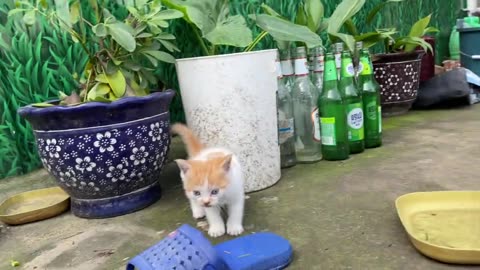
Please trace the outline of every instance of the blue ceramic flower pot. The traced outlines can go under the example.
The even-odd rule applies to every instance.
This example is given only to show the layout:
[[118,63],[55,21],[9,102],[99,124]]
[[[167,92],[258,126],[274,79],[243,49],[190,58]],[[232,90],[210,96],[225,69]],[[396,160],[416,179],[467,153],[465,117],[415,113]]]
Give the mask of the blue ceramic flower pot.
[[146,207],[158,200],[161,195],[159,175],[166,158],[170,143],[169,120],[169,105],[176,92],[170,90],[141,97],[127,97],[111,103],[91,102],[76,106],[58,106],[43,108],[28,106],[19,109],[19,114],[27,120],[33,128],[39,153],[44,167],[54,176],[58,183],[71,197],[71,209],[76,216],[88,218],[106,218],[130,213]]

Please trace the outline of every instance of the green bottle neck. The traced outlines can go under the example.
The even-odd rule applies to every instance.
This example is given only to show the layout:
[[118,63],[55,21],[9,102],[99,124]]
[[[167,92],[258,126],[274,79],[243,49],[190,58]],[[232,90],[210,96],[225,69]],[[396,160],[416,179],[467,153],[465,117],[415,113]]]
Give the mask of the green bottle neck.
[[362,66],[361,73],[359,74],[365,76],[369,76],[373,75],[373,67],[368,56],[364,55],[362,55],[360,59],[360,63]]
[[326,82],[333,81],[337,82],[337,72],[335,62],[333,59],[329,59],[325,62],[324,71],[324,81]]

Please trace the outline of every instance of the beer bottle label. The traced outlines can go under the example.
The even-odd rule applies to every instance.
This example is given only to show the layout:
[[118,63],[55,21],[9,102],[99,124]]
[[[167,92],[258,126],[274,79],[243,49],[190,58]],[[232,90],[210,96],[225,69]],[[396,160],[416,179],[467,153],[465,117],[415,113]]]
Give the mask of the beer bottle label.
[[366,117],[370,120],[377,120],[378,115],[377,104],[375,101],[370,101],[366,106]]
[[335,118],[333,117],[330,117],[326,118],[320,118],[321,126],[321,137],[322,145],[335,146],[336,144],[335,123]]
[[352,141],[359,141],[364,139],[364,125],[363,127],[364,119],[362,104],[360,103],[357,103],[353,104],[349,104],[347,108],[348,108],[348,113],[347,118],[348,126],[349,132],[348,130],[349,140]]
[[288,119],[279,120],[279,143],[281,144],[285,143],[288,139],[294,136],[294,119],[292,118]]
[[294,70],[293,69],[291,60],[285,60],[281,61],[281,66],[282,72],[284,76],[290,76],[294,74]]
[[362,67],[360,74],[363,75],[371,75],[373,74],[373,70],[370,62],[369,61],[368,57],[364,57],[363,55],[360,60],[360,65],[358,65]]
[[382,131],[382,110],[381,106],[378,106],[378,117],[379,129],[379,133],[383,132]]
[[313,140],[319,142],[321,141],[321,129],[320,125],[319,112],[318,108],[315,108],[312,112],[313,136]]
[[316,57],[314,61],[315,62],[314,69],[315,72],[323,72],[324,70],[324,55],[319,55],[321,56]]
[[306,58],[302,58],[298,59],[295,59],[295,75],[305,75],[309,74],[309,68],[308,63]]
[[279,61],[276,61],[276,65],[277,77],[279,79],[283,78],[283,75],[281,65]]
[[353,63],[352,64],[351,62],[347,64],[346,69],[347,74],[351,76],[351,77],[355,76],[355,69]]

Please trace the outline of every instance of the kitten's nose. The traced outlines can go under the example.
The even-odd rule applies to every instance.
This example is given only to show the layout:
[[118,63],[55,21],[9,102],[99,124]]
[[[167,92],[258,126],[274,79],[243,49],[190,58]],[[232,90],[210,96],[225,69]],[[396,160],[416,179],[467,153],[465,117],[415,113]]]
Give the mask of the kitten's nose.
[[205,207],[209,207],[211,202],[210,203],[210,199],[203,199],[202,201]]

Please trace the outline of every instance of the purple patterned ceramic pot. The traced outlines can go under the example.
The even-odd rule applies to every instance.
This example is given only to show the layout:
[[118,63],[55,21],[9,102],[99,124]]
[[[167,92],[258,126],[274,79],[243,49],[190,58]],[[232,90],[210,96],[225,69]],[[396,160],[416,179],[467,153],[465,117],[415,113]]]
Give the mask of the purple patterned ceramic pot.
[[169,90],[164,92],[158,92],[142,97],[127,97],[111,103],[90,102],[77,106],[57,106],[42,108],[27,106],[19,109],[19,114],[27,119],[33,128],[39,153],[44,167],[55,177],[59,186],[71,196],[71,209],[76,216],[88,218],[103,218],[121,215],[139,210],[157,201],[161,195],[159,175],[166,158],[170,143],[169,120],[169,105],[176,92]]

